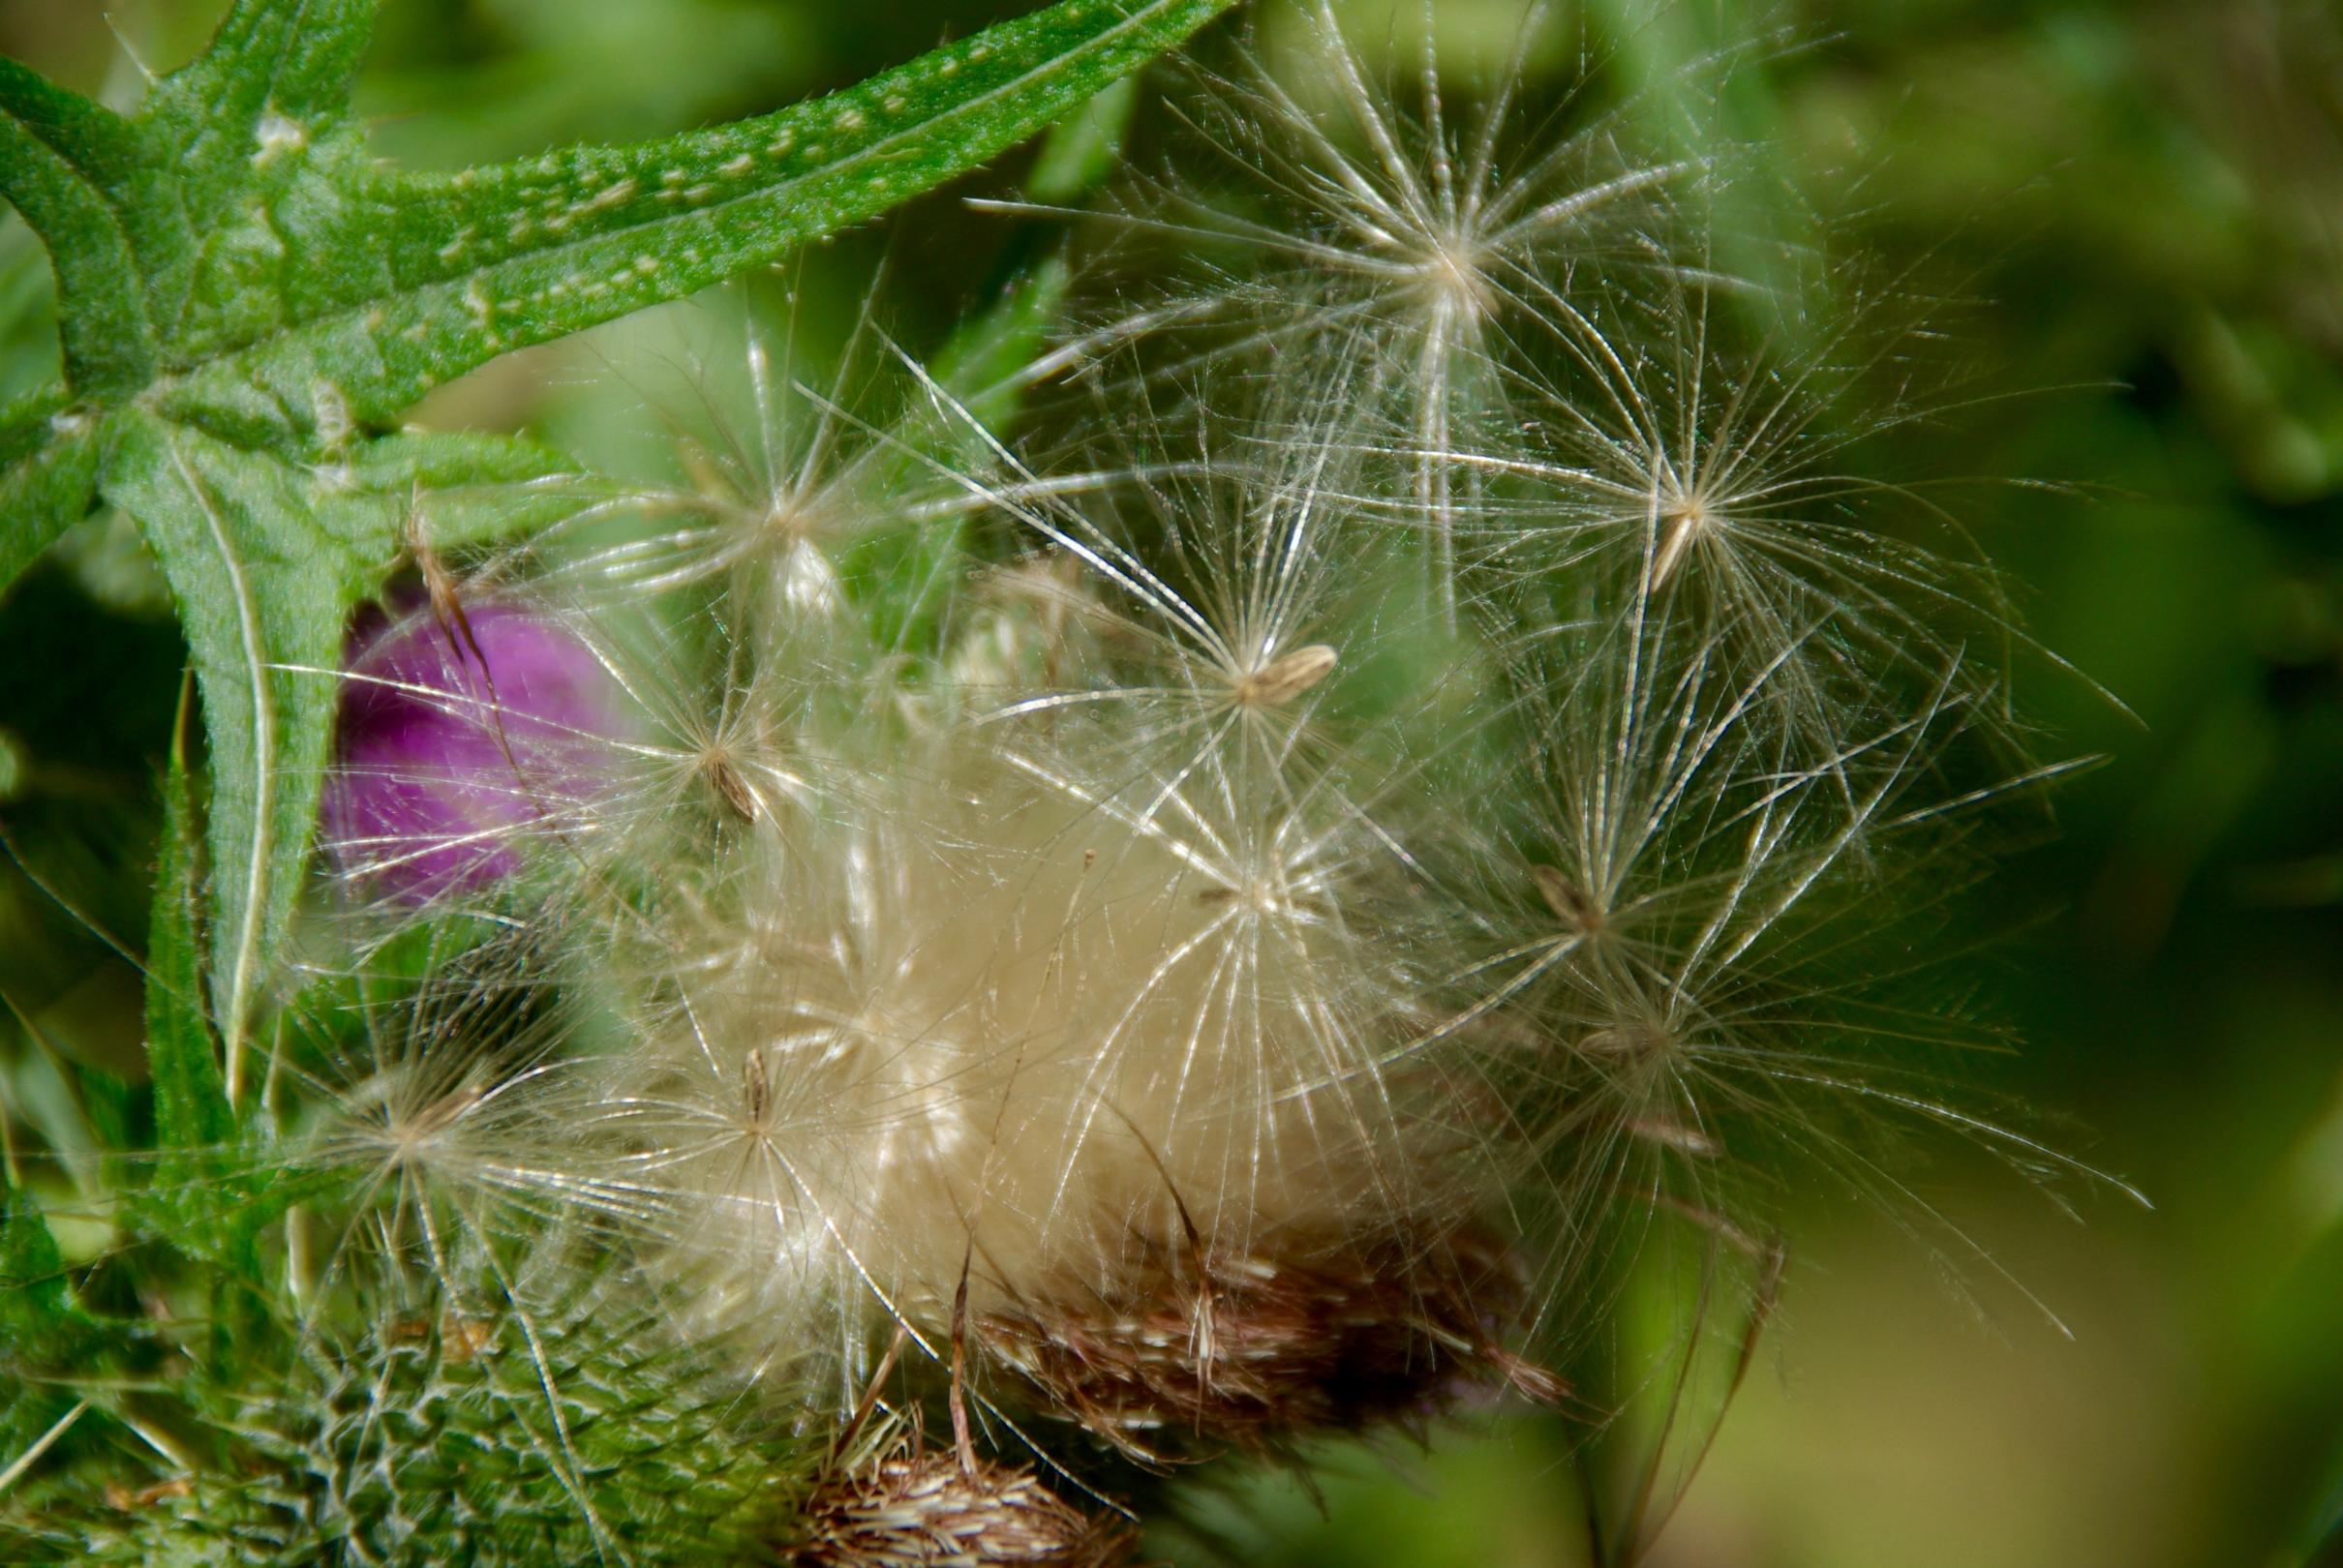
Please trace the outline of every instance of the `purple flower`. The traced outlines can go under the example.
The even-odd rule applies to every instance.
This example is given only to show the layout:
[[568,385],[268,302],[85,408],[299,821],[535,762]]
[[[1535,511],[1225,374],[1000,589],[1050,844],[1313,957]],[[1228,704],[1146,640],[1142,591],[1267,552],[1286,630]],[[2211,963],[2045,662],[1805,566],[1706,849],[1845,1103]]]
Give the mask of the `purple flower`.
[[327,852],[344,871],[411,902],[490,885],[519,869],[527,829],[572,819],[607,788],[616,759],[620,688],[590,647],[558,619],[516,604],[491,601],[467,605],[460,622],[419,609],[394,620],[377,613],[353,631],[338,717],[336,764],[326,782],[320,831]]

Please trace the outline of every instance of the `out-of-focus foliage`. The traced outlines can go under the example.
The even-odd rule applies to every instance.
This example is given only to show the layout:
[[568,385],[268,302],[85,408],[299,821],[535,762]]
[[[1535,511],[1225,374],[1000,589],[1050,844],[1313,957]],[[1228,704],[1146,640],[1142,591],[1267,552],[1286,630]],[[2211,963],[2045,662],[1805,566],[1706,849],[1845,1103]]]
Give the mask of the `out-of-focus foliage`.
[[[1971,369],[1972,405],[1901,436],[1916,471],[1989,482],[1965,499],[1982,546],[2023,588],[2031,630],[2137,714],[2044,671],[2029,697],[2060,752],[2104,751],[2110,764],[2062,792],[2059,837],[2013,867],[1967,920],[1993,958],[1978,1010],[2015,1026],[2028,1049],[1978,1071],[2054,1122],[2054,1140],[2143,1187],[2156,1213],[2095,1202],[2075,1224],[1955,1163],[1915,1173],[2014,1277],[1943,1282],[1907,1237],[1843,1216],[1802,1233],[1767,1350],[1658,1557],[1691,1565],[2294,1565],[2343,1553],[2343,18],[2319,0],[1809,0],[1777,7],[1587,1],[1638,18],[1598,71],[1617,89],[1667,81],[1717,36],[1779,38],[1780,51],[1741,76],[1726,109],[1761,148],[1722,224],[1734,231],[1815,226],[1909,291],[1944,295],[1945,353]],[[18,865],[0,869],[0,1059],[8,1124],[60,1152],[90,1147],[139,1063],[139,975],[90,928],[137,945],[184,653],[134,539],[93,519],[0,605],[0,805]],[[417,167],[513,156],[586,135],[607,140],[693,126],[845,82],[1018,8],[933,0],[854,8],[828,0],[401,0],[359,91],[380,146]],[[1325,1521],[1285,1481],[1194,1506],[1247,1562],[1573,1564],[1577,1516],[1556,1439],[1534,1428],[1336,1463]],[[101,8],[66,0],[6,0],[0,48],[94,93],[194,51],[220,8],[191,0]],[[632,429],[619,398],[565,389],[564,369],[670,351],[657,322],[505,362],[436,397],[438,422],[501,427],[532,411],[573,443]],[[1002,226],[942,201],[914,213],[888,252],[897,296],[946,316],[989,278]],[[12,219],[0,244],[0,393],[46,379],[46,269]],[[849,323],[877,243],[851,239],[789,271],[811,333]],[[1521,26],[1522,0],[1442,0],[1442,60],[1503,59]],[[1412,70],[1415,7],[1361,33]],[[94,1161],[62,1169],[89,1196],[105,1180]],[[62,1248],[94,1251],[104,1233],[59,1226]]]

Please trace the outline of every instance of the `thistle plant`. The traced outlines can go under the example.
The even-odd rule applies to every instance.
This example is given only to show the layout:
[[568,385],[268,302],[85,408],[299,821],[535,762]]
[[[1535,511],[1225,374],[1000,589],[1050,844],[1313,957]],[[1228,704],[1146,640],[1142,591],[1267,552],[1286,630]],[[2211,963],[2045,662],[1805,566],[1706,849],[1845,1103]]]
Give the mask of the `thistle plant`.
[[[1132,82],[1230,0],[1064,0],[812,104],[664,140],[424,177],[378,166],[347,106],[373,6],[238,0],[207,51],[121,114],[0,66],[0,185],[50,252],[65,377],[8,414],[5,556],[12,576],[94,507],[131,518],[170,584],[191,657],[147,939],[146,1072],[78,1200],[36,1149],[9,1144],[0,1534],[40,1560],[947,1563],[1127,1562],[1164,1472],[1229,1456],[1306,1464],[1311,1443],[1520,1405],[1576,1429],[1596,1556],[1637,1557],[1705,1418],[1671,1413],[1738,1379],[1780,1285],[1779,1192],[1801,1179],[1851,1184],[1958,1248],[1882,1147],[1898,1123],[1952,1131],[2033,1171],[2059,1157],[1958,1100],[1938,1059],[1974,1040],[1920,995],[1936,904],[1989,864],[1998,810],[2058,770],[2024,759],[1997,650],[2023,645],[1957,520],[1925,489],[1860,467],[1861,440],[1916,406],[1841,334],[1784,367],[1756,319],[1812,309],[1714,269],[1697,215],[1733,160],[1668,152],[1592,82],[1538,103],[1518,58],[1470,105],[1433,58],[1389,83],[1326,5],[1307,11],[1299,57],[1248,31],[1213,43],[1236,65]],[[634,399],[654,457],[400,425],[421,393],[491,358],[721,285],[690,400]],[[751,277],[1056,125],[1015,196],[979,203],[1020,234],[1014,266],[933,344],[889,330],[884,282],[828,346]],[[1654,1293],[1683,1292],[1655,1373],[1621,1326]],[[1159,122],[1170,162],[1123,172],[1118,148]]]

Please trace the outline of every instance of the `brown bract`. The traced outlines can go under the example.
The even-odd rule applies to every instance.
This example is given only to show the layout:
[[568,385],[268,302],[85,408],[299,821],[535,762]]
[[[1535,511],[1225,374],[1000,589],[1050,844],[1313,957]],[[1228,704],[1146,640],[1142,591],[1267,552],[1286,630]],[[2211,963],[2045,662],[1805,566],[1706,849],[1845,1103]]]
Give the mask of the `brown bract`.
[[1206,1258],[1202,1270],[1166,1258],[1111,1301],[984,1314],[973,1327],[976,1343],[1022,1376],[1050,1405],[1141,1463],[1164,1463],[1226,1446],[1266,1451],[1318,1432],[1354,1432],[1385,1421],[1419,1421],[1440,1415],[1476,1388],[1509,1387],[1539,1403],[1555,1404],[1566,1392],[1560,1379],[1504,1349],[1500,1341],[1520,1313],[1524,1283],[1506,1249],[1476,1232],[1459,1231],[1428,1248],[1417,1238],[1370,1245],[1300,1246]]
[[966,1469],[954,1455],[901,1449],[867,1466],[839,1472],[818,1485],[801,1511],[802,1542],[788,1559],[793,1568],[984,1568],[997,1564],[1048,1565],[1051,1568],[1115,1568],[1130,1561],[1135,1533],[1119,1521],[1092,1518],[1045,1488],[1031,1470],[977,1460]]

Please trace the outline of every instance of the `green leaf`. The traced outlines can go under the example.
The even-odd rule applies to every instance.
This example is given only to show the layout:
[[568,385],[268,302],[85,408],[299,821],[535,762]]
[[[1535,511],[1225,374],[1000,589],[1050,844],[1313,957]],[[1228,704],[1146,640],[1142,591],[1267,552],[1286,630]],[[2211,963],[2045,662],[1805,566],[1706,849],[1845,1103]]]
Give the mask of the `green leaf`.
[[373,30],[377,0],[238,0],[203,56],[171,78],[165,90],[193,125],[242,133],[211,150],[211,156],[226,162],[250,156],[255,145],[251,131],[271,117],[295,123],[344,116]]
[[1024,198],[1038,205],[1066,206],[1085,199],[1106,183],[1119,166],[1138,104],[1136,80],[1126,77],[1102,90],[1082,110],[1056,127],[1045,139],[1024,183]]
[[124,118],[11,65],[0,71],[0,187],[47,243],[58,279],[68,380],[76,399],[117,404],[137,394],[168,414],[244,442],[299,451],[333,442],[350,422],[380,430],[433,386],[502,353],[696,291],[890,208],[968,169],[1049,124],[1230,7],[1233,0],[1073,0],[993,27],[842,92],[759,118],[625,147],[583,147],[448,176],[402,176],[376,169],[347,110],[347,89],[372,22],[368,0],[244,0],[202,57],[158,85],[138,113]]
[[[961,320],[929,366],[930,378],[958,411],[941,422],[934,438],[904,449],[897,461],[912,471],[935,461],[989,463],[989,440],[1005,437],[1032,390],[1031,368],[1058,330],[1075,277],[1059,236],[1030,225],[1011,242],[986,306]],[[958,518],[948,527],[920,529],[900,539],[883,541],[860,566],[870,582],[913,586],[914,592],[870,604],[872,634],[885,646],[905,648],[930,646],[944,628],[935,586],[950,581],[966,563],[954,561],[966,546],[966,521]],[[1046,136],[1024,183],[1027,200],[1064,205],[1083,199],[1112,173],[1137,106],[1134,85],[1127,77],[1104,90]]]
[[[78,1321],[69,1291],[62,1257],[38,1206],[28,1194],[0,1177],[0,1351],[27,1352]],[[13,1359],[0,1354],[0,1363]]]
[[151,1227],[183,1252],[226,1265],[229,1274],[214,1281],[215,1333],[223,1333],[256,1310],[248,1290],[260,1280],[258,1229],[282,1208],[259,1200],[267,1179],[239,1172],[236,1156],[241,1122],[226,1089],[204,997],[204,962],[200,935],[200,819],[185,756],[192,694],[183,697],[165,780],[165,807],[146,961],[147,1051],[159,1158],[138,1210]]
[[146,960],[146,1020],[148,1068],[153,1088],[157,1142],[167,1155],[157,1172],[158,1187],[176,1187],[201,1162],[190,1152],[220,1149],[235,1136],[236,1116],[224,1090],[214,1039],[203,1001],[203,965],[199,938],[199,823],[184,755],[184,711],[165,777],[165,806]]
[[938,386],[958,401],[972,420],[996,436],[1004,433],[1022,407],[1030,387],[1021,376],[1047,346],[1059,324],[1074,274],[1064,256],[1050,254],[1029,264],[1011,279],[991,305],[953,333],[929,370]]
[[298,881],[290,874],[305,854],[335,707],[332,681],[311,672],[331,671],[337,659],[356,539],[333,533],[316,486],[285,465],[144,415],[128,415],[107,466],[105,493],[143,528],[178,601],[204,705],[214,772],[210,819],[213,994],[226,1040],[226,1089],[232,1102],[243,1084],[246,1027],[273,945],[289,916]]
[[[160,165],[135,124],[85,99],[48,83],[15,61],[0,59],[0,188],[47,245],[58,285],[59,315],[69,378],[79,391],[98,396],[134,390],[153,377],[159,362],[160,339],[140,285],[156,236],[136,233],[148,215],[152,173]],[[168,210],[155,200],[152,211]]]
[[1071,0],[989,29],[851,89],[757,119],[623,148],[583,148],[449,176],[373,179],[356,194],[350,210],[395,214],[373,230],[375,264],[336,274],[346,300],[190,373],[162,398],[172,414],[261,439],[287,420],[306,431],[319,427],[322,387],[361,422],[386,421],[431,386],[502,352],[541,342],[699,289],[777,258],[806,242],[868,219],[980,164],[1050,123],[1228,8],[1233,0]]
[[[1074,275],[1059,244],[1045,250],[1031,229],[1016,238],[989,305],[960,324],[930,367],[937,384],[963,403],[972,418],[998,435],[1021,406],[1027,387],[1021,377],[1057,328]],[[1068,207],[1087,198],[1114,171],[1138,104],[1132,81],[1127,78],[1107,88],[1047,136],[1024,183],[1023,199],[1038,205]]]
[[16,579],[65,529],[88,511],[95,493],[101,442],[97,422],[83,413],[69,411],[62,389],[49,389],[17,401],[0,416],[0,588]]
[[90,1351],[101,1337],[99,1325],[82,1310],[70,1286],[64,1259],[34,1197],[0,1175],[0,1462],[13,1463],[41,1445],[45,1429],[71,1424],[68,1394],[60,1388],[28,1380],[30,1374],[67,1370],[92,1372]]

